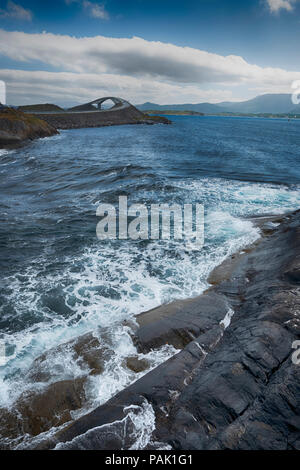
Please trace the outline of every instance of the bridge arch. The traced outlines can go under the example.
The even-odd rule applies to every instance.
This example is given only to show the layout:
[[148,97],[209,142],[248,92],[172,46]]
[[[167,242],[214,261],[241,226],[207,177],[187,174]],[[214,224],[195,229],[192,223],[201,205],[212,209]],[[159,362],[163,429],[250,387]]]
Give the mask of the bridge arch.
[[[132,105],[127,101],[122,98],[117,97],[113,96],[105,96],[84,104],[72,107],[67,110],[70,112],[89,112],[97,110],[98,112],[117,111],[122,109],[131,107]],[[113,102],[113,106],[108,109],[102,109],[102,105],[105,101],[109,100]]]
[[103,109],[102,108],[102,104],[107,101],[109,100],[113,102],[114,104],[113,108],[125,107],[123,106],[125,105],[129,105],[129,103],[121,98],[117,97],[110,96],[104,97],[95,100],[90,103],[92,105],[97,108],[99,110]]

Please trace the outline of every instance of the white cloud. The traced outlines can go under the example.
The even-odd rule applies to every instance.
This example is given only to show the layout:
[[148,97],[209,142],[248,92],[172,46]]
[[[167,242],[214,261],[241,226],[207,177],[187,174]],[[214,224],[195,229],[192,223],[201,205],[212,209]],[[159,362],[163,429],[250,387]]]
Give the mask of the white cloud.
[[292,11],[294,8],[294,4],[299,0],[267,0],[268,5],[272,13],[276,13],[280,11],[281,10]]
[[10,18],[22,20],[31,21],[32,19],[32,13],[30,10],[26,9],[10,0],[11,1],[8,1],[6,9],[0,9],[0,18]]
[[30,95],[33,101],[38,101],[37,94],[44,101],[51,97],[55,100],[86,101],[108,93],[122,96],[136,103],[147,100],[165,103],[175,103],[207,101],[214,102],[232,99],[233,92],[236,97],[238,90],[248,90],[259,90],[263,93],[268,91],[289,93],[292,81],[300,79],[300,71],[289,71],[278,68],[262,67],[249,63],[240,56],[223,56],[196,49],[159,42],[147,41],[141,38],[111,38],[102,36],[79,38],[48,33],[38,34],[29,34],[21,32],[8,32],[0,29],[0,54],[16,61],[37,64],[42,63],[54,71],[50,72],[0,71],[0,79],[7,81],[9,99],[15,94],[18,103]]
[[83,3],[83,7],[88,11],[89,15],[95,18],[106,20],[109,19],[109,15],[105,8],[103,4],[101,4],[93,3],[88,0],[84,0]]
[[0,29],[0,54],[21,62],[42,62],[63,71],[82,73],[114,74],[167,80],[172,82],[200,84],[209,83],[218,83],[235,85],[249,83],[262,83],[266,85],[285,85],[300,77],[300,71],[294,72],[278,68],[262,67],[246,62],[242,57],[233,55],[223,56],[187,47],[181,47],[166,43],[150,41],[135,37],[131,38],[112,38],[100,36],[84,38],[79,38],[48,33],[38,34],[29,34],[21,32],[8,32]]
[[174,103],[201,102],[215,102],[232,100],[232,91],[227,89],[210,89],[204,90],[194,85],[172,84],[150,79],[143,79],[126,76],[106,74],[91,74],[81,73],[33,71],[13,70],[0,70],[0,79],[5,81],[7,85],[7,101],[11,104],[18,104],[35,103],[49,101],[64,105],[72,105],[76,103],[83,103],[105,95],[121,96],[136,104],[148,101],[170,104]]

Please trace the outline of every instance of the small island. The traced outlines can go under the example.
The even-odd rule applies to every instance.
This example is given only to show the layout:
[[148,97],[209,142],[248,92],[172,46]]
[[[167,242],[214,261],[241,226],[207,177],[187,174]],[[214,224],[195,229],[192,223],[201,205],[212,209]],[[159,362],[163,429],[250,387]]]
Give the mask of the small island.
[[175,110],[169,109],[171,110],[166,110],[162,109],[164,110],[148,110],[144,112],[148,114],[149,115],[172,115],[195,116],[204,116],[204,113],[195,111],[187,110]]

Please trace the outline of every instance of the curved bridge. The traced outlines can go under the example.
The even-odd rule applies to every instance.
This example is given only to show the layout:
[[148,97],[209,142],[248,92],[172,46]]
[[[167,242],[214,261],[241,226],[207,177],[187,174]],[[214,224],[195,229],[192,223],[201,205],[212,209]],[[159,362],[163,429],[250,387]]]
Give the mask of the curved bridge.
[[114,102],[114,106],[109,110],[112,110],[116,108],[119,109],[131,106],[129,102],[121,98],[117,97],[113,97],[109,96],[110,97],[104,97],[93,101],[88,104],[90,104],[97,107],[100,111],[102,105],[105,101],[110,100]]
[[[127,108],[132,106],[129,102],[121,98],[112,96],[106,96],[78,106],[73,107],[68,109],[68,111],[78,111],[82,112],[86,111],[95,111],[95,109],[102,112],[113,111],[122,109]],[[111,108],[107,109],[102,109],[102,105],[106,100],[111,100],[114,104]]]

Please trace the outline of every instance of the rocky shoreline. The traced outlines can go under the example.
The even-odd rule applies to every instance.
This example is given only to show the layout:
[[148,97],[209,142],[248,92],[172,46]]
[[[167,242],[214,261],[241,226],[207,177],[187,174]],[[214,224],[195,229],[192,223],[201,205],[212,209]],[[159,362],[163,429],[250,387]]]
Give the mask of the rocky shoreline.
[[0,110],[0,148],[5,148],[19,145],[28,140],[33,140],[38,138],[49,137],[58,134],[56,128],[35,116],[24,113],[11,108],[5,108]]
[[139,111],[133,105],[122,109],[116,109],[112,111],[78,112],[53,113],[35,114],[38,118],[42,119],[52,126],[58,129],[70,129],[87,128],[102,127],[118,125],[145,124],[151,125],[160,123],[163,124],[171,124],[170,120],[162,116],[149,116]]
[[[168,343],[180,350],[176,355],[148,373],[98,408],[76,420],[71,420],[70,411],[84,407],[84,380],[58,382],[50,385],[43,393],[22,397],[16,405],[18,419],[10,410],[0,410],[3,449],[22,432],[36,437],[54,426],[65,424],[61,430],[27,444],[26,448],[49,449],[56,447],[70,449],[130,449],[136,438],[132,416],[143,412],[146,406],[151,409],[156,427],[145,448],[165,448],[186,450],[203,449],[300,449],[300,366],[292,362],[292,343],[300,338],[300,211],[289,215],[259,221],[264,236],[252,246],[227,260],[210,275],[211,288],[198,297],[165,305],[139,315],[135,324],[131,325],[133,339],[139,352],[145,352]],[[92,332],[69,343],[78,360],[86,361],[92,374],[101,374],[106,352]],[[54,351],[50,351],[35,361],[29,373],[36,374],[36,380],[41,381],[47,354],[53,356]],[[129,364],[138,371],[148,367],[136,358],[131,358]]]
[[3,108],[0,112],[0,148],[12,148],[21,144],[29,140],[33,140],[38,138],[49,137],[59,133],[57,129],[71,129],[95,127],[103,127],[116,125],[135,124],[145,124],[149,125],[158,124],[171,124],[170,120],[162,116],[149,116],[141,112],[131,105],[123,109],[115,109],[112,111],[98,112],[81,112],[39,113],[29,114],[22,111],[9,108]]

